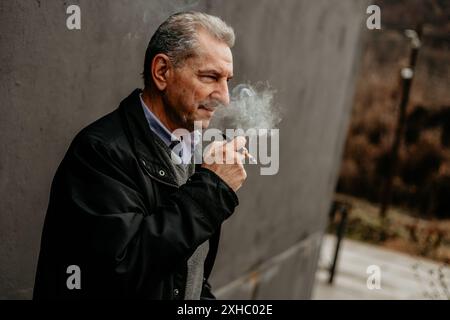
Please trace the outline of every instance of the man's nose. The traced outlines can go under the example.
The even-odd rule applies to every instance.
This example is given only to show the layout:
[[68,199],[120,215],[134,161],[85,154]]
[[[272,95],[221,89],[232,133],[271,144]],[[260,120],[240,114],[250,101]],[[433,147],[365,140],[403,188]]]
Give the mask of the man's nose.
[[226,106],[230,103],[230,99],[228,87],[228,83],[227,81],[223,81],[218,83],[216,89],[213,94],[212,98],[217,100],[221,102],[222,104]]

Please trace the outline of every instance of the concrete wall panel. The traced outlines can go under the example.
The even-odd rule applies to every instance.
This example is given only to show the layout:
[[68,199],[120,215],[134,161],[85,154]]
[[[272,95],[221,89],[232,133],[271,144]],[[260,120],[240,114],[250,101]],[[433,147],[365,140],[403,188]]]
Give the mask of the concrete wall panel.
[[[207,11],[222,17],[236,29],[237,39],[234,51],[236,83],[243,81],[268,81],[277,92],[276,103],[285,110],[284,119],[280,126],[280,170],[277,176],[260,176],[258,168],[249,168],[247,184],[239,193],[241,205],[233,217],[225,223],[218,259],[211,280],[217,292],[226,292],[226,286],[246,278],[276,257],[298,246],[301,250],[291,258],[279,261],[281,271],[252,284],[259,286],[259,294],[255,295],[251,285],[236,286],[236,292],[229,297],[253,298],[308,298],[311,290],[320,239],[316,234],[323,231],[335,181],[348,120],[361,32],[364,27],[365,2],[356,0],[330,1],[283,0],[219,1],[160,1],[137,0],[21,1],[0,1],[0,93],[2,97],[0,127],[0,298],[31,298],[41,232],[53,175],[72,138],[82,127],[115,108],[123,97],[142,84],[140,77],[146,45],[157,26],[172,12],[193,8]],[[66,25],[66,7],[77,3],[81,8],[81,30],[67,30]],[[295,287],[288,287],[290,278]]]

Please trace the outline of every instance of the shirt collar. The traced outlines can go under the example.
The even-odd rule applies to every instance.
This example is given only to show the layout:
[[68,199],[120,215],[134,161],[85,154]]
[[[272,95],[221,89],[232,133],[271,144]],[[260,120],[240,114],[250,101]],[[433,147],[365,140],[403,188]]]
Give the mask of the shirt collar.
[[200,141],[201,139],[201,132],[195,130],[191,132],[189,137],[184,137],[189,139],[184,139],[180,140],[177,136],[173,135],[167,128],[149,108],[145,103],[142,98],[142,94],[139,95],[142,107],[144,111],[146,118],[151,130],[159,136],[167,146],[171,145],[172,141],[180,141],[186,144],[189,140],[192,145],[188,147],[194,148]]
[[142,94],[140,95],[139,95],[142,107],[144,111],[146,118],[151,130],[158,135],[159,138],[168,146],[170,145],[172,141],[179,140],[176,136],[171,133],[154,114],[148,107],[145,103],[142,98]]

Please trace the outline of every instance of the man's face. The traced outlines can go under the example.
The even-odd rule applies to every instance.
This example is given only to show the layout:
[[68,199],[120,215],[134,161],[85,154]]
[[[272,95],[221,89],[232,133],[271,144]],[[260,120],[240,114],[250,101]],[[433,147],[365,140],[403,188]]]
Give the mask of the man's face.
[[225,105],[229,105],[228,81],[233,77],[233,69],[232,54],[230,49],[227,44],[216,39],[204,31],[200,31],[197,36],[198,45],[198,49],[195,56],[187,58],[180,67],[174,69],[172,74],[167,81],[167,86],[163,96],[164,106],[173,125],[177,128],[184,128],[190,131],[194,130],[194,121],[201,121],[203,130],[208,127],[215,110],[215,106],[220,104]]

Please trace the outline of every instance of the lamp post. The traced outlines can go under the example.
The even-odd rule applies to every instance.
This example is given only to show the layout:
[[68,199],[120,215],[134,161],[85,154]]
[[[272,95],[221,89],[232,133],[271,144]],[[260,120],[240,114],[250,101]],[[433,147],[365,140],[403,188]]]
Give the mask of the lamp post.
[[414,75],[418,54],[421,44],[422,25],[418,25],[417,31],[410,29],[405,30],[405,36],[410,39],[411,51],[408,66],[404,68],[402,68],[400,73],[402,84],[402,94],[400,102],[396,128],[394,136],[394,141],[389,155],[388,170],[384,184],[384,187],[381,192],[381,204],[379,214],[380,218],[384,221],[386,217],[386,213],[388,209],[392,196],[392,188],[393,178],[397,170],[398,164],[398,153],[403,135],[405,124],[406,110],[409,100],[411,86]]

